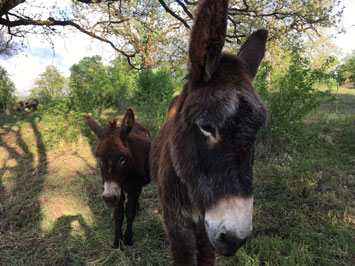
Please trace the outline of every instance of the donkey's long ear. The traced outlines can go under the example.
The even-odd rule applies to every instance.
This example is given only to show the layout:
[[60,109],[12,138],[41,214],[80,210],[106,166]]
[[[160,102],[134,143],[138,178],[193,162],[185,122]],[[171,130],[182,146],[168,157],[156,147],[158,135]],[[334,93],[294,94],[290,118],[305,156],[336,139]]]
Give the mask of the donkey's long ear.
[[126,111],[126,112],[121,125],[120,137],[123,139],[126,138],[131,131],[135,122],[134,114],[132,109],[130,108],[129,107]]
[[189,48],[189,69],[190,79],[194,82],[202,81],[206,82],[210,80],[217,67],[222,48],[223,48],[226,36],[228,0],[199,0],[197,11],[195,15],[193,28],[191,34]]
[[264,56],[267,37],[268,35],[268,30],[264,29],[259,29],[251,34],[243,44],[239,50],[238,54],[247,64],[247,68],[249,76],[253,80],[257,72],[259,66]]
[[86,119],[91,130],[95,133],[100,141],[104,134],[104,129],[90,116],[88,115],[84,115],[84,116]]

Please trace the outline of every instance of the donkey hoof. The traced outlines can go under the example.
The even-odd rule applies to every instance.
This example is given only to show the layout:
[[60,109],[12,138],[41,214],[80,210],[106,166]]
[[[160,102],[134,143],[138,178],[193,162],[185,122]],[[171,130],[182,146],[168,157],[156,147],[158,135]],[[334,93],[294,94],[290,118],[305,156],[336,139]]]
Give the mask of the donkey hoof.
[[133,243],[132,239],[125,239],[124,242],[124,244],[128,246],[132,246],[133,244]]

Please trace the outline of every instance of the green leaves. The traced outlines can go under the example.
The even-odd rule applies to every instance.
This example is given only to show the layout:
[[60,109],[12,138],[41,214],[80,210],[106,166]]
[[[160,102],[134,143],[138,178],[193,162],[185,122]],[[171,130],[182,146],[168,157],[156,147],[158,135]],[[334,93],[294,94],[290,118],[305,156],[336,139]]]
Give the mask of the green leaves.
[[85,57],[84,59],[80,60],[78,64],[74,64],[70,69],[71,73],[70,78],[70,95],[73,99],[75,107],[83,112],[87,112],[99,106],[107,107],[112,104],[111,98],[113,93],[111,80],[108,72],[108,68],[103,65],[102,60],[100,56],[94,56],[92,57]]
[[296,142],[298,138],[294,136],[303,126],[303,121],[306,116],[319,105],[324,98],[329,96],[329,92],[318,90],[317,85],[323,82],[328,82],[329,76],[324,73],[323,68],[317,69],[310,68],[308,59],[301,56],[301,48],[297,46],[289,48],[290,60],[289,65],[285,71],[278,69],[272,69],[271,65],[267,63],[262,64],[254,84],[267,106],[269,114],[269,119],[267,128],[263,132],[263,141],[270,143],[272,147],[280,147],[280,143],[297,144],[292,142]]
[[9,108],[10,106],[14,101],[14,96],[15,86],[13,82],[9,79],[7,71],[4,68],[0,66],[0,112],[2,112]]
[[[354,50],[351,55],[346,58],[344,63],[337,68],[336,71],[336,78],[339,84],[341,85],[345,83],[355,83],[355,50]],[[353,88],[355,85],[353,84],[352,85]]]
[[68,94],[67,82],[64,76],[59,72],[58,68],[52,65],[46,66],[45,72],[39,75],[39,76],[35,81],[34,86],[31,90],[31,96],[39,99],[41,104],[47,104],[51,102],[51,101],[55,101],[60,99]]

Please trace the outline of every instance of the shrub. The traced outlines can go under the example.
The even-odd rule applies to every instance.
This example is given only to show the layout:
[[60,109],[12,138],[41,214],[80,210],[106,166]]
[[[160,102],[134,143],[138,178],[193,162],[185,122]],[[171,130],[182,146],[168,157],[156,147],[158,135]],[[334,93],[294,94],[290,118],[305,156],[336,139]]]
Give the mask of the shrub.
[[71,73],[69,87],[70,85],[70,96],[73,100],[75,106],[77,110],[85,111],[87,112],[99,106],[103,105],[102,93],[105,88],[105,83],[106,75],[104,67],[99,56],[95,56],[93,57],[87,57],[81,60],[78,64],[74,64],[70,69]]
[[74,64],[71,68],[70,84],[70,96],[72,99],[76,110],[87,112],[97,109],[107,108],[113,106],[117,107],[123,105],[127,105],[128,98],[132,93],[132,88],[134,83],[135,73],[132,69],[129,73],[125,68],[124,64],[120,58],[113,60],[109,66],[104,66],[99,56],[95,56],[93,57],[87,57],[81,60],[78,64]]
[[341,86],[342,85],[347,82],[350,83],[355,83],[355,50],[353,50],[351,54],[346,58],[344,63],[341,65],[337,67],[336,72],[337,76],[337,80]]
[[71,98],[64,98],[54,102],[54,101],[46,105],[40,105],[40,108],[38,110],[38,115],[46,126],[46,127],[41,130],[41,134],[45,143],[47,147],[51,147],[55,144],[61,141],[72,142],[76,141],[85,126],[85,120],[82,116],[85,114],[72,108],[73,104]]
[[254,82],[255,87],[258,90],[266,105],[269,113],[269,118],[267,127],[261,133],[261,140],[273,149],[277,149],[287,142],[292,145],[297,144],[298,139],[302,136],[303,121],[305,117],[315,108],[319,106],[323,99],[330,96],[329,91],[321,91],[317,90],[317,84],[322,83],[327,83],[330,78],[324,73],[325,65],[320,69],[311,69],[308,60],[300,55],[301,48],[296,46],[290,49],[291,57],[290,63],[286,72],[281,71],[276,69],[272,69],[271,65],[266,62],[261,65],[259,72]]
[[137,79],[137,89],[133,99],[133,103],[142,115],[143,123],[154,133],[160,126],[166,118],[168,106],[172,97],[178,86],[178,81],[174,80],[170,71],[165,67],[161,67],[155,71],[147,69],[140,72]]
[[129,104],[129,99],[133,97],[135,92],[136,83],[137,75],[137,71],[133,70],[130,66],[127,66],[126,60],[118,57],[112,61],[110,66],[108,66],[107,71],[110,84],[111,87],[107,95],[110,99],[111,103],[110,106],[118,107],[122,110],[126,109]]
[[14,102],[15,99],[13,94],[15,90],[15,86],[13,82],[9,79],[7,71],[4,68],[0,66],[0,112],[2,112],[9,108]]
[[53,101],[60,99],[68,94],[67,87],[67,83],[65,78],[59,71],[55,66],[51,65],[46,67],[45,71],[37,77],[34,83],[34,87],[30,90],[31,92],[31,97],[38,99],[41,104],[47,104]]

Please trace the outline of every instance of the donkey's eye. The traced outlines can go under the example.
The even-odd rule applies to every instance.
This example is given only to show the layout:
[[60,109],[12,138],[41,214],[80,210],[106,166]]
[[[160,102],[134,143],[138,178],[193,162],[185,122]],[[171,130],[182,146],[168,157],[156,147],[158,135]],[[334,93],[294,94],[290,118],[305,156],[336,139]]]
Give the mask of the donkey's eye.
[[126,162],[126,158],[127,157],[124,156],[120,157],[119,162],[120,165],[122,165]]
[[202,133],[207,136],[211,136],[215,138],[216,138],[216,128],[209,124],[201,124],[199,125],[198,125]]
[[205,124],[207,125],[200,125],[200,127],[201,129],[210,133],[213,133],[215,131],[214,127],[211,126],[211,125]]

